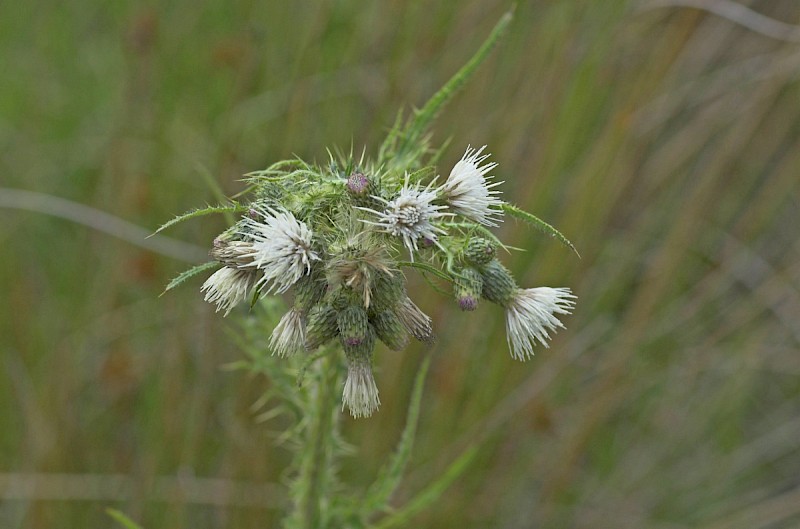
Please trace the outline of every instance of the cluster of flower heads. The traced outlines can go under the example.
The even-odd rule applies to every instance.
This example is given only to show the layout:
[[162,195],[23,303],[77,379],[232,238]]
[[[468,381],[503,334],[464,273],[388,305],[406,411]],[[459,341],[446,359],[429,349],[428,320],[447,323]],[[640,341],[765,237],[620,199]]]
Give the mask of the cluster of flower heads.
[[210,255],[223,266],[204,282],[205,299],[228,314],[234,306],[263,294],[294,292],[293,306],[273,330],[269,347],[280,356],[312,351],[336,339],[344,351],[349,369],[342,400],[354,417],[369,416],[381,405],[372,371],[372,360],[376,339],[395,351],[403,349],[412,337],[428,344],[434,340],[431,319],[409,298],[401,269],[405,252],[419,266],[434,266],[452,282],[455,299],[461,310],[474,311],[482,298],[499,305],[506,310],[507,340],[513,357],[522,361],[530,357],[537,342],[546,347],[551,333],[563,326],[556,315],[570,314],[575,299],[568,288],[519,288],[509,271],[497,260],[497,243],[486,227],[497,226],[502,219],[503,205],[491,173],[496,166],[481,149],[468,148],[440,186],[432,168],[398,175],[351,159],[319,169],[299,161],[285,162],[263,172],[250,175],[255,197],[242,219],[215,239]]

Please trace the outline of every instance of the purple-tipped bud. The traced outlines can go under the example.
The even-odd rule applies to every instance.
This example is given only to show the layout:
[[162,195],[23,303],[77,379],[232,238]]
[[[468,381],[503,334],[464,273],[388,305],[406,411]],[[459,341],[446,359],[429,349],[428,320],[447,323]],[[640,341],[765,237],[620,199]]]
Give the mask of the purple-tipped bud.
[[367,194],[369,186],[369,180],[363,173],[355,172],[348,178],[346,186],[349,192],[355,195],[360,196]]
[[347,347],[355,347],[362,344],[364,340],[364,338],[360,337],[351,337],[353,336],[349,337],[343,338],[343,344]]
[[260,220],[261,218],[261,214],[254,208],[249,208],[248,213],[248,215],[251,219],[256,220]]
[[483,286],[483,279],[480,273],[472,267],[465,267],[456,274],[453,287],[455,298],[461,310],[468,311],[472,311],[477,308]]
[[422,242],[424,247],[429,248],[435,245],[435,241],[432,239],[427,237],[423,237]]
[[460,297],[457,301],[459,306],[461,310],[466,311],[473,311],[477,308],[478,304],[478,300],[474,297],[469,295],[464,295],[466,296]]
[[341,342],[346,351],[350,348],[361,346],[367,339],[370,332],[367,312],[361,305],[352,305],[337,313],[337,324]]

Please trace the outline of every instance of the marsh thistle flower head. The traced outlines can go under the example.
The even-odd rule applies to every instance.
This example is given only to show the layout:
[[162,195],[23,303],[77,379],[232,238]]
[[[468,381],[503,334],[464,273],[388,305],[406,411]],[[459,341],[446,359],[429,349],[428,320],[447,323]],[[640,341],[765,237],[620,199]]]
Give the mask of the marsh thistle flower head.
[[569,315],[573,307],[575,297],[568,288],[537,287],[539,288],[519,289],[513,295],[506,308],[506,317],[507,339],[513,358],[520,360],[525,360],[533,356],[533,348],[537,341],[545,347],[549,347],[547,341],[550,337],[549,331],[555,331],[559,328],[564,328],[563,324],[556,318],[556,314]]
[[380,406],[379,392],[375,382],[371,366],[368,361],[350,361],[348,367],[348,371],[343,391],[343,407],[346,406],[354,418],[367,417],[371,416]]
[[319,260],[319,255],[312,250],[313,234],[305,223],[296,219],[292,213],[286,210],[275,210],[266,206],[258,210],[261,215],[260,221],[247,216],[242,220],[243,230],[239,234],[252,239],[251,251],[245,255],[253,260],[245,266],[258,268],[263,274],[258,284],[268,285],[264,293],[267,294],[273,291],[280,293],[285,292],[304,275],[310,271],[312,261]]
[[278,324],[274,329],[271,336],[269,346],[271,350],[282,357],[289,356],[304,349],[306,339],[305,324],[301,311],[294,307],[282,317]]
[[501,191],[492,189],[503,182],[492,182],[492,176],[487,176],[498,164],[493,162],[480,165],[491,155],[482,153],[486,145],[477,150],[468,147],[465,153],[452,169],[447,180],[441,187],[440,191],[451,208],[457,213],[480,224],[488,226],[497,226],[501,212],[498,208],[503,203],[497,196]]
[[310,363],[322,346],[341,349],[348,373],[343,387],[342,403],[354,417],[369,417],[381,405],[373,370],[374,351],[378,340],[391,350],[402,351],[413,338],[429,346],[435,341],[432,319],[410,297],[404,272],[413,267],[452,285],[453,299],[462,311],[481,311],[481,300],[502,306],[506,313],[507,340],[513,357],[522,361],[530,357],[536,344],[547,346],[551,333],[564,326],[558,318],[571,312],[575,298],[568,288],[519,288],[511,272],[497,259],[498,248],[506,248],[486,227],[498,225],[503,211],[530,221],[532,216],[501,200],[491,173],[497,164],[489,161],[484,148],[468,148],[442,184],[437,183],[436,168],[423,161],[427,148],[414,155],[395,156],[382,149],[376,161],[342,154],[323,167],[296,159],[280,162],[263,171],[247,175],[252,191],[249,201],[233,205],[243,216],[214,240],[209,256],[222,266],[201,286],[207,300],[228,314],[238,303],[272,294],[293,293],[293,304],[273,329],[267,345],[279,357],[301,356]]
[[402,239],[411,256],[412,260],[414,251],[418,250],[418,240],[427,239],[436,243],[440,234],[445,234],[444,230],[435,223],[452,215],[443,211],[448,206],[435,204],[437,197],[437,191],[431,189],[431,184],[424,188],[417,184],[411,185],[407,174],[405,183],[395,198],[387,200],[377,196],[372,197],[386,205],[383,211],[377,211],[367,208],[360,208],[372,213],[378,217],[378,221],[364,220],[364,222],[377,226],[385,232]]
[[233,307],[246,300],[257,279],[256,274],[249,270],[235,268],[223,266],[208,278],[200,289],[205,292],[205,301],[217,304],[217,311],[225,310],[225,317],[229,314]]

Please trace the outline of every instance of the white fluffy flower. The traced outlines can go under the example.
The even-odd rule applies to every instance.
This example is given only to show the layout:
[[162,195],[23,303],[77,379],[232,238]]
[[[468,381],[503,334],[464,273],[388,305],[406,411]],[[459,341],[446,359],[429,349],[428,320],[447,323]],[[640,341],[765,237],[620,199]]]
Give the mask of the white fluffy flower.
[[380,401],[376,384],[369,363],[363,362],[351,362],[348,368],[348,375],[344,386],[343,395],[343,406],[347,406],[352,416],[356,418],[371,416],[380,406]]
[[256,277],[252,271],[239,269],[225,266],[218,270],[207,279],[200,290],[206,292],[204,299],[208,302],[216,303],[217,307],[217,311],[224,309],[226,317],[233,307],[248,298],[248,294],[255,283]]
[[485,176],[498,165],[493,162],[480,166],[490,155],[481,155],[486,145],[477,150],[468,147],[461,160],[456,163],[445,183],[440,187],[440,191],[453,210],[462,215],[481,224],[489,226],[497,226],[501,212],[498,208],[503,202],[496,196],[501,192],[491,189],[503,182],[491,182],[492,176]]
[[519,360],[525,360],[534,355],[533,348],[537,340],[545,347],[549,347],[547,341],[550,337],[548,331],[554,331],[558,328],[564,328],[563,324],[553,314],[569,314],[574,305],[575,297],[568,288],[558,288],[540,287],[522,290],[518,289],[506,308],[506,316],[507,338],[512,357]]
[[413,252],[418,249],[418,240],[422,238],[437,244],[438,234],[446,233],[433,222],[453,214],[440,211],[448,207],[444,205],[437,205],[433,203],[437,197],[437,190],[431,190],[431,184],[424,188],[418,185],[410,186],[407,175],[405,183],[396,198],[389,201],[377,196],[372,197],[386,204],[383,212],[361,207],[357,208],[378,215],[378,221],[363,221],[378,226],[384,231],[395,236],[402,237],[404,244],[408,249],[413,261]]
[[256,267],[264,273],[258,284],[271,283],[265,294],[273,292],[283,293],[311,269],[311,262],[320,258],[312,249],[312,233],[305,223],[295,218],[292,213],[285,210],[277,211],[270,208],[261,208],[256,211],[263,220],[244,218],[244,225],[249,230],[242,230],[240,234],[252,238],[252,251],[244,256],[253,261],[243,266]]
[[289,356],[298,351],[304,350],[305,338],[305,327],[302,314],[299,310],[292,309],[283,316],[278,324],[273,331],[270,340],[269,347],[281,357]]

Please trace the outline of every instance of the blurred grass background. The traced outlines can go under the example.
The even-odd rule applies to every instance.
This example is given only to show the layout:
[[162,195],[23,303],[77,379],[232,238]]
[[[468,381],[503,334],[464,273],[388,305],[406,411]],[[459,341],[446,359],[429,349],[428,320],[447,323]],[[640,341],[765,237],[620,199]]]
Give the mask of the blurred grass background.
[[[800,528],[800,56],[796,30],[771,39],[706,10],[623,0],[542,0],[519,3],[509,36],[436,125],[436,141],[453,138],[442,167],[457,161],[467,144],[490,146],[507,196],[556,226],[580,249],[583,259],[509,219],[501,236],[530,251],[505,259],[524,285],[570,286],[581,299],[552,345],[525,365],[512,361],[506,349],[502,313],[492,306],[467,315],[417,281],[419,304],[435,318],[438,335],[411,473],[401,495],[420,490],[470,443],[482,443],[477,463],[418,521],[419,527]],[[323,162],[328,145],[376,149],[399,108],[422,104],[471,54],[509,5],[506,1],[272,2],[237,1],[109,2],[11,2],[0,5],[0,246],[0,499],[0,528],[112,527],[104,508],[118,507],[148,528],[258,528],[277,525],[287,453],[272,446],[275,424],[257,424],[251,407],[269,382],[219,368],[243,356],[227,333],[234,326],[201,300],[200,282],[158,298],[165,284],[198,253],[183,246],[170,258],[100,231],[118,229],[97,213],[87,219],[92,228],[30,209],[56,207],[38,195],[21,197],[7,188],[46,193],[117,216],[149,230],[192,207],[238,192],[240,175],[294,154]],[[416,345],[402,354],[380,351],[378,380],[384,405],[376,417],[345,425],[358,452],[342,471],[351,481],[367,484],[398,438],[413,374],[424,350]],[[169,236],[206,247],[225,220],[207,217],[170,230]],[[739,0],[755,11],[788,24],[800,24],[797,0]]]

